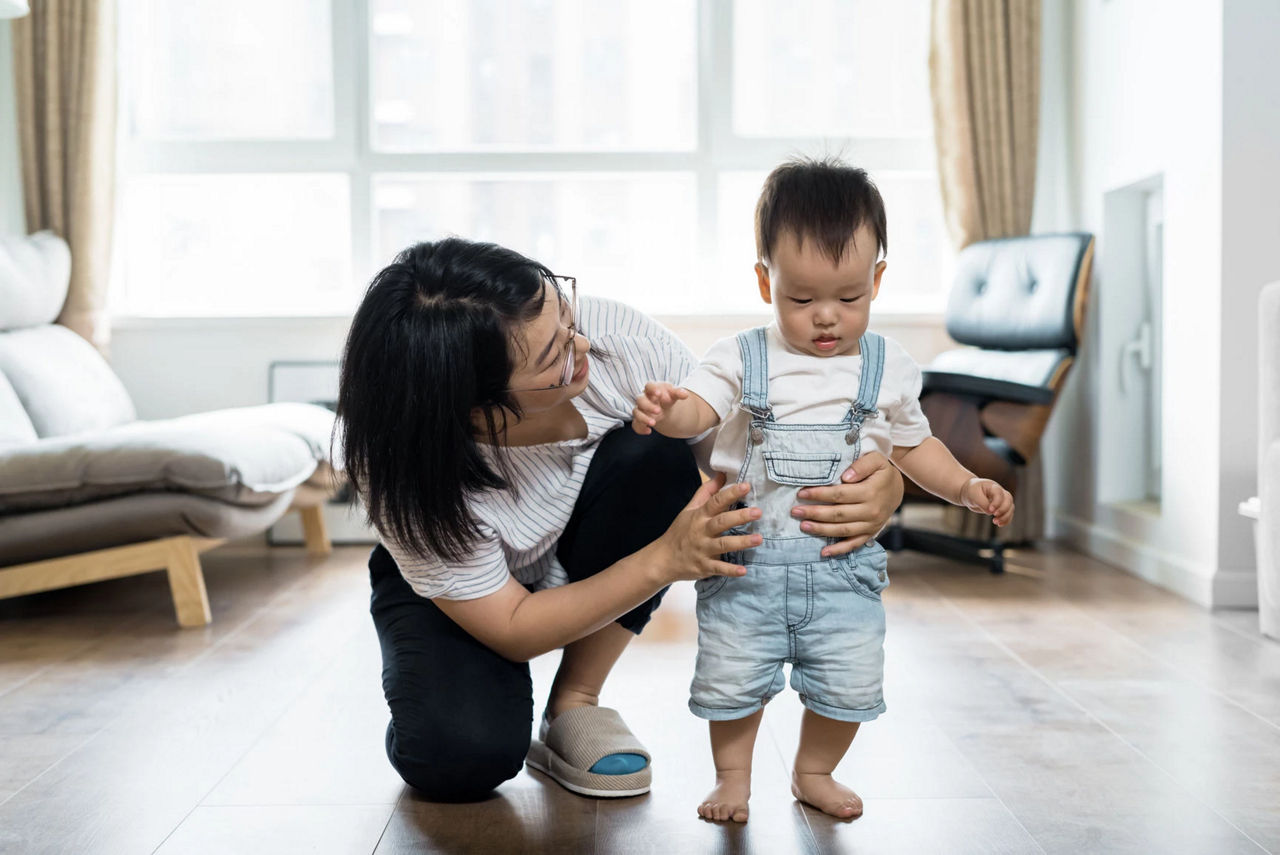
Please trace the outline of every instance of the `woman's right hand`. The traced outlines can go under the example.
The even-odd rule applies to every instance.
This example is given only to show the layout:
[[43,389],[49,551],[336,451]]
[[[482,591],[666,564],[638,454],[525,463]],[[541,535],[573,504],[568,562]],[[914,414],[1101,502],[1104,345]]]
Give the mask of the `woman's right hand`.
[[731,510],[750,490],[748,483],[737,483],[724,488],[724,475],[720,475],[703,484],[661,537],[653,544],[659,551],[663,584],[681,580],[695,580],[714,575],[741,576],[746,574],[745,567],[720,560],[724,553],[757,547],[763,541],[759,534],[725,536],[724,531],[760,518],[760,509],[752,507]]

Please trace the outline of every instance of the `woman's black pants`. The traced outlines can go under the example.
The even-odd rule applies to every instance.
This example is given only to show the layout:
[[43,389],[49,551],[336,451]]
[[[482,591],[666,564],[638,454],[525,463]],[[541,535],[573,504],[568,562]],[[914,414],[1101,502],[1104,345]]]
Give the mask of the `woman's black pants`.
[[[520,771],[530,743],[534,703],[529,665],[505,660],[464,631],[429,600],[414,593],[383,546],[378,545],[370,555],[371,611],[383,655],[382,683],[391,718],[386,733],[386,750],[391,763],[404,780],[430,799],[440,801],[478,800]],[[641,438],[626,425],[604,436],[592,461],[571,518],[557,546],[557,556],[572,582],[590,576],[657,539],[688,502],[700,481],[688,443],[654,434]],[[618,619],[619,624],[638,634],[660,602],[663,591]]]

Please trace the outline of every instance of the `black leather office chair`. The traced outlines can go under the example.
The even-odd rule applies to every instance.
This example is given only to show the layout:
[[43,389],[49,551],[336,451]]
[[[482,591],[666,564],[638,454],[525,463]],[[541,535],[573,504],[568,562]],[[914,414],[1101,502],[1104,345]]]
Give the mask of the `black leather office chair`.
[[[1040,440],[1081,342],[1094,243],[1092,234],[1074,233],[989,240],[969,245],[958,256],[956,277],[945,315],[949,336],[967,347],[942,353],[924,371],[921,403],[935,436],[944,442],[961,463],[978,475],[998,481],[1019,500],[1016,470],[1038,455]],[[1003,572],[1003,544],[994,540],[976,540],[903,526],[902,508],[879,540],[889,550],[911,549],[988,563],[993,572]],[[908,481],[904,504],[941,501]]]

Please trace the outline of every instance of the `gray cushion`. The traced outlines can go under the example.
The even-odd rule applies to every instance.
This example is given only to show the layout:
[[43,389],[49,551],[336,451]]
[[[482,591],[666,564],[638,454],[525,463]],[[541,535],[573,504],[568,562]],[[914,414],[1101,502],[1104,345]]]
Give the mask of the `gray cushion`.
[[0,516],[0,567],[178,535],[226,538],[237,538],[259,533],[280,519],[288,511],[293,492],[285,492],[268,504],[254,507],[241,507],[194,495],[167,493],[146,493],[104,500],[74,507]]
[[125,389],[98,352],[87,342],[65,327],[47,325],[0,333],[0,373],[8,378],[39,437],[59,437],[103,429],[133,421],[136,417],[132,403]]
[[10,444],[31,442],[37,440],[37,434],[19,399],[4,375],[0,372],[0,448]]
[[283,403],[210,412],[163,421],[137,422],[90,434],[43,440],[27,445],[0,450],[0,512],[13,512],[72,505],[132,493],[166,490],[193,493],[242,506],[264,505],[306,480],[326,457],[334,416],[325,408],[308,404]]
[[1010,351],[999,351],[965,348],[940,353],[927,367],[926,371],[970,375],[1026,385],[1048,387],[1056,374],[1060,365],[1072,355],[1065,349]]
[[52,323],[59,314],[67,296],[71,265],[70,253],[66,243],[52,232],[44,231],[28,236],[0,235],[0,331]]
[[1074,353],[1077,345],[1074,326],[1074,306],[1085,258],[1092,239],[1089,234],[1061,234],[991,240],[975,243],[965,248],[957,257],[956,274],[946,313],[947,331],[957,342],[989,349],[1066,349]]

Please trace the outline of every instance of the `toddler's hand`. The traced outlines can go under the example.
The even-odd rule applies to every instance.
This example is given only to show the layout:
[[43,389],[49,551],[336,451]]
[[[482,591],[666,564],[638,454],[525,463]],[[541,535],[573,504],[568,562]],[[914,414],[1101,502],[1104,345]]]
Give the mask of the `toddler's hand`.
[[665,382],[651,382],[646,384],[643,394],[637,397],[632,419],[633,430],[640,435],[648,435],[657,424],[663,420],[667,411],[679,400],[687,399],[690,393],[686,390]]
[[975,512],[992,516],[996,526],[1004,526],[1011,520],[1014,508],[1013,496],[995,481],[989,479],[973,478],[962,488],[961,497],[963,504],[969,509]]

